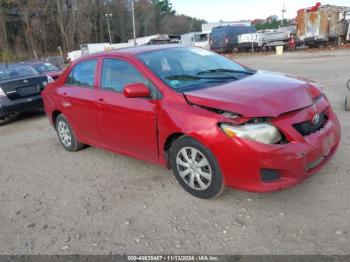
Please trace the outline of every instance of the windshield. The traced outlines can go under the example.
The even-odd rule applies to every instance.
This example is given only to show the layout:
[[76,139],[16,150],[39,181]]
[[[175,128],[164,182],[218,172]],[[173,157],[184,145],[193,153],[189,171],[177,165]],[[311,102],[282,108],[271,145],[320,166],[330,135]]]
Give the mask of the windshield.
[[181,92],[187,92],[202,88],[212,87],[225,82],[234,81],[243,77],[253,74],[253,72],[227,58],[203,49],[188,47],[181,48],[175,48],[155,51],[139,54],[138,57],[156,74],[169,86],[176,91]]
[[30,76],[35,76],[40,74],[30,66],[17,64],[11,64],[9,65],[0,65],[0,81],[9,80],[9,79],[25,77]]
[[36,70],[40,73],[51,72],[56,71],[60,71],[56,67],[49,63],[43,63],[41,64],[34,64],[32,65],[35,69]]

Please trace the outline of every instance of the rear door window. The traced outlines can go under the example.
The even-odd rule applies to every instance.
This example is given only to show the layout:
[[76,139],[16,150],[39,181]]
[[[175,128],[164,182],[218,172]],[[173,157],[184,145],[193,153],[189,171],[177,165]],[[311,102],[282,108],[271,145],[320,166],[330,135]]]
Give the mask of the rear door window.
[[75,66],[70,73],[65,84],[70,85],[93,88],[94,86],[94,82],[96,70],[97,60],[89,60],[80,63],[76,65]]

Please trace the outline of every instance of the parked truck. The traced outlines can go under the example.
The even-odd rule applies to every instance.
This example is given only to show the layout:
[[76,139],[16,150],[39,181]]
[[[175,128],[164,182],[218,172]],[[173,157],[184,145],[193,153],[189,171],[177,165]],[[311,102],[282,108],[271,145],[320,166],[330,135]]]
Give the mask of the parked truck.
[[329,43],[338,44],[345,41],[347,37],[348,29],[349,25],[348,24],[347,18],[350,11],[348,7],[329,5],[321,5],[321,3],[318,3],[314,6],[309,8],[305,8],[298,11],[297,18],[297,35],[306,45],[311,46],[316,46]]
[[283,46],[287,47],[290,39],[292,35],[294,36],[296,32],[296,26],[291,25],[293,26],[281,27],[278,29],[261,30],[255,33],[242,34],[238,36],[239,49],[247,51],[252,49],[257,50],[261,50],[265,51],[274,48],[278,46]]

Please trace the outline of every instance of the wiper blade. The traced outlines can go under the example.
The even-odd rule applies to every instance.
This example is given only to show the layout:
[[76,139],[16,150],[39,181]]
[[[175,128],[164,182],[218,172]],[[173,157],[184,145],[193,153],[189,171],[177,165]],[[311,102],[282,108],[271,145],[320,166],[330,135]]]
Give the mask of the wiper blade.
[[219,80],[222,79],[222,80],[229,79],[238,79],[240,78],[234,75],[228,75],[212,76],[208,76],[190,75],[175,75],[173,76],[164,77],[166,78],[164,79],[173,80],[187,81],[194,80],[211,79]]
[[197,73],[197,75],[200,75],[214,73],[235,73],[250,74],[254,74],[254,72],[250,71],[246,70],[248,71],[240,70],[236,70],[230,69],[220,68],[218,69],[213,69],[202,71]]

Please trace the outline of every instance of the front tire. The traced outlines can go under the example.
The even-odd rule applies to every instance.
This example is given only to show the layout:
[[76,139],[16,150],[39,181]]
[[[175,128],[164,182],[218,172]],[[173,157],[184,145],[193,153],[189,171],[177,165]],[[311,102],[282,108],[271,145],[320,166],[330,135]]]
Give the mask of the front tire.
[[211,199],[220,195],[224,188],[223,180],[219,166],[213,154],[204,146],[192,138],[184,136],[175,141],[171,147],[170,160],[171,165],[176,178],[182,187],[189,193],[196,197],[204,199]]
[[61,114],[57,116],[56,121],[56,125],[55,125],[58,136],[61,143],[66,150],[70,152],[74,152],[78,151],[84,147],[84,144],[80,143],[77,139],[73,130],[71,126],[63,114]]

